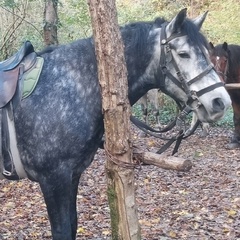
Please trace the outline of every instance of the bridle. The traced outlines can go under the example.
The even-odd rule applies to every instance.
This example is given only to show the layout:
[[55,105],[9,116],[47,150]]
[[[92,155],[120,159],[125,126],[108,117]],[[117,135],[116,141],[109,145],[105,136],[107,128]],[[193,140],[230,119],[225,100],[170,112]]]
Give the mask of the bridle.
[[[179,33],[173,34],[167,38],[166,35],[166,29],[167,23],[163,24],[161,29],[160,44],[161,50],[160,63],[158,73],[162,76],[163,82],[159,84],[161,84],[161,90],[165,91],[165,82],[167,77],[176,85],[183,90],[186,94],[188,99],[186,103],[189,108],[193,110],[191,106],[192,103],[197,101],[197,108],[202,104],[199,102],[199,97],[203,95],[208,92],[220,87],[224,86],[222,82],[219,82],[211,85],[198,91],[191,91],[190,86],[194,83],[198,82],[200,80],[212,70],[216,71],[213,64],[212,64],[203,48],[200,44],[199,47],[208,63],[208,65],[205,70],[195,77],[187,81],[184,77],[179,68],[172,52],[172,48],[169,42],[176,38],[184,36],[183,34]],[[168,63],[172,63],[176,71],[177,78],[170,72],[167,66]],[[165,60],[169,60],[168,62]]]
[[[216,83],[197,91],[191,91],[190,86],[200,80],[212,70],[216,71],[213,64],[212,64],[203,47],[204,46],[199,45],[199,49],[201,50],[205,57],[208,63],[208,65],[205,70],[195,77],[187,81],[180,70],[174,57],[170,43],[173,39],[184,36],[183,34],[179,33],[173,34],[167,38],[166,35],[166,27],[168,23],[163,23],[160,34],[160,49],[161,47],[160,63],[155,76],[156,79],[161,79],[158,85],[161,91],[165,93],[171,97],[177,102],[179,101],[175,96],[166,90],[166,78],[170,79],[177,87],[181,89],[186,93],[187,97],[187,101],[184,106],[181,107],[181,112],[176,119],[165,128],[161,130],[156,130],[148,126],[131,115],[131,121],[138,127],[143,131],[155,137],[167,140],[169,141],[164,145],[161,148],[157,153],[162,153],[176,141],[176,144],[172,153],[172,155],[177,152],[182,139],[186,138],[193,134],[200,122],[199,119],[191,129],[184,131],[184,128],[186,117],[193,110],[198,108],[201,104],[198,98],[206,93],[211,91],[219,87],[223,87],[225,85],[221,82]],[[176,136],[172,137],[171,139],[167,139],[158,134],[171,130],[174,126],[178,126],[179,130]],[[177,78],[169,71],[168,66],[169,62],[174,66],[176,73]],[[194,102],[196,103],[195,107],[191,106]]]
[[217,56],[215,58],[215,67],[216,71],[218,74],[219,75],[222,77],[224,83],[226,83],[227,79],[227,75],[229,67],[229,60],[228,56],[226,59],[226,63],[225,68],[223,72],[221,70],[220,72],[221,66],[220,58],[221,57]]

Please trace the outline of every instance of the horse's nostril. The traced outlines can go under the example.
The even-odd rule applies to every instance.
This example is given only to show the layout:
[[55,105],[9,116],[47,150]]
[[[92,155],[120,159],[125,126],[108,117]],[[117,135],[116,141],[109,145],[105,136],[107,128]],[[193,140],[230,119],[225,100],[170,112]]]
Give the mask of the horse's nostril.
[[225,106],[221,98],[216,98],[212,101],[213,111],[215,112],[219,112],[224,110]]

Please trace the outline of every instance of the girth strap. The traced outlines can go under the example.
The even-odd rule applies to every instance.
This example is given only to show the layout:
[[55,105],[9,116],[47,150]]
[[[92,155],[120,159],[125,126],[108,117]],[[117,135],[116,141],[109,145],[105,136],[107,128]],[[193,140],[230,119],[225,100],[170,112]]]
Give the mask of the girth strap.
[[2,116],[0,124],[1,126],[1,141],[0,145],[1,147],[0,152],[0,156],[2,164],[3,173],[2,173],[4,177],[10,180],[19,180],[19,179],[27,177],[26,173],[23,167],[17,145],[17,141],[16,136],[13,112],[12,102],[10,102],[3,108],[2,108],[0,112]]

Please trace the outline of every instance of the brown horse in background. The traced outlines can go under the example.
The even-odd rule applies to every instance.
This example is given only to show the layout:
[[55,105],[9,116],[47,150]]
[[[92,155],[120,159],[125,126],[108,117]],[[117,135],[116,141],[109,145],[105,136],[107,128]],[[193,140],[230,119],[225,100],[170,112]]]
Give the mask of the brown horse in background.
[[[210,56],[213,63],[217,72],[218,72],[225,84],[232,83],[240,83],[240,45],[228,44],[225,42],[222,44],[214,46],[211,42],[210,45]],[[227,147],[231,149],[240,147],[240,89],[229,89],[228,92],[231,98],[232,102],[233,112],[234,132],[230,143]]]

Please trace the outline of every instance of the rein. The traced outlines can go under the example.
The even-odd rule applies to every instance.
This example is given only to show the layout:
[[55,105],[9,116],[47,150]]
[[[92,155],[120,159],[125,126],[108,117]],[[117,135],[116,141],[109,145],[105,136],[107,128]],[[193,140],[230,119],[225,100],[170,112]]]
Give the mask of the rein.
[[[173,155],[177,152],[179,147],[182,140],[185,139],[194,133],[200,123],[199,119],[192,128],[185,130],[185,122],[186,116],[192,111],[187,105],[174,120],[163,129],[159,130],[154,129],[149,126],[145,123],[133,116],[130,116],[130,119],[134,125],[135,125],[141,130],[147,134],[151,135],[152,136],[163,140],[167,140],[168,142],[163,145],[156,153],[160,154],[164,152],[166,150],[175,142],[176,142],[175,146],[172,152],[172,156]],[[177,134],[174,136],[170,137],[166,137],[161,134],[171,130],[176,126],[177,126],[179,130]]]

